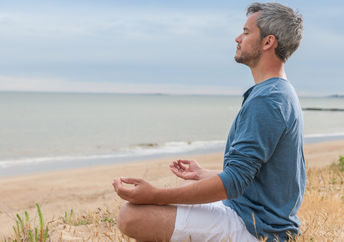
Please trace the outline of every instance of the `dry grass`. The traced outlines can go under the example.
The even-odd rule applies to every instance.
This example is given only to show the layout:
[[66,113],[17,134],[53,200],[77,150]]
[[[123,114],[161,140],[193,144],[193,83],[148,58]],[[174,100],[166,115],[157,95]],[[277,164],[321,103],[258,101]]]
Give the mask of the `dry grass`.
[[[298,241],[344,241],[344,231],[343,227],[344,217],[344,158],[342,158],[342,163],[329,166],[322,168],[313,168],[307,169],[307,185],[305,197],[301,208],[298,215],[302,223],[302,228],[303,234],[295,240]],[[134,241],[121,233],[118,229],[116,219],[122,201],[116,201],[113,207],[109,208],[99,208],[95,211],[79,211],[75,213],[67,209],[65,215],[47,222],[49,229],[49,234],[48,241]],[[167,180],[164,186],[174,186],[177,180]],[[1,239],[4,241],[14,241],[16,237],[14,236]]]
[[344,241],[344,230],[343,226],[344,220],[344,171],[342,170],[340,165],[336,164],[323,168],[315,168],[307,170],[307,185],[306,192],[302,206],[298,214],[301,221],[303,234],[297,241]]

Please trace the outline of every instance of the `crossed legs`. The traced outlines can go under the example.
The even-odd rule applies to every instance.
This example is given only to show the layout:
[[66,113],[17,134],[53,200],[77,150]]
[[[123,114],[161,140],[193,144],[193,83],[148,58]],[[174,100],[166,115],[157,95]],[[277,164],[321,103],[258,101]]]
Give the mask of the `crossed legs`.
[[167,206],[145,205],[134,205],[130,203],[125,203],[121,208],[118,215],[118,225],[121,232],[139,241],[169,241],[173,233],[176,218],[177,208],[178,207],[169,205]]

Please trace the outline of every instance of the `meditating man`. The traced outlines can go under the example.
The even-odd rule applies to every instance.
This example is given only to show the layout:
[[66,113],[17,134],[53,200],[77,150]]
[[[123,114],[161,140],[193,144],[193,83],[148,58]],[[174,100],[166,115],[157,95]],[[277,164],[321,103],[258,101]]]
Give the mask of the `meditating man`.
[[[305,165],[303,151],[303,117],[297,96],[284,71],[284,64],[298,47],[302,37],[302,17],[290,8],[277,3],[252,3],[247,10],[247,19],[242,32],[235,40],[237,44],[235,60],[248,66],[252,73],[255,84],[244,93],[242,106],[231,127],[226,145],[222,171],[212,171],[201,168],[196,161],[180,160],[174,162],[169,166],[172,172],[183,179],[196,181],[179,187],[171,188],[157,188],[142,179],[130,178],[114,179],[113,184],[116,193],[128,203],[121,207],[118,217],[118,225],[121,231],[129,236],[142,241],[185,241],[189,239],[193,241],[256,241],[265,237],[269,241],[283,241],[298,234],[300,225],[297,213],[303,199],[305,187]],[[123,186],[123,182],[134,186]]]

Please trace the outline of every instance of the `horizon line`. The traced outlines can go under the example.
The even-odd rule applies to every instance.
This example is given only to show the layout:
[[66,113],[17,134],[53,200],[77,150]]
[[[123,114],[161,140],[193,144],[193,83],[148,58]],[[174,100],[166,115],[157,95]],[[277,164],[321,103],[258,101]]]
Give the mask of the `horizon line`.
[[[58,91],[60,90],[53,91],[45,90],[47,91],[39,90],[0,90],[0,93],[27,93],[56,94],[102,94],[129,95],[150,95],[173,96],[242,96],[242,94],[238,94],[212,93],[176,93],[156,92],[118,92],[110,91],[106,92],[102,91],[93,91],[95,92],[89,91]],[[298,94],[299,97],[305,97],[303,98],[312,97],[317,97],[322,98],[320,97],[337,98],[344,98],[344,94],[341,94],[335,93],[333,94],[322,95],[318,94]]]

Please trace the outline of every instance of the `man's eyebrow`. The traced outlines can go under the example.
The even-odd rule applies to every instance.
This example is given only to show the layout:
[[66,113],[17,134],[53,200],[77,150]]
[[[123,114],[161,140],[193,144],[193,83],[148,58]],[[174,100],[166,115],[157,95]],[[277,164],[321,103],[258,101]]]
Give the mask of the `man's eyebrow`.
[[248,31],[250,30],[246,27],[244,27],[243,29],[244,31]]

